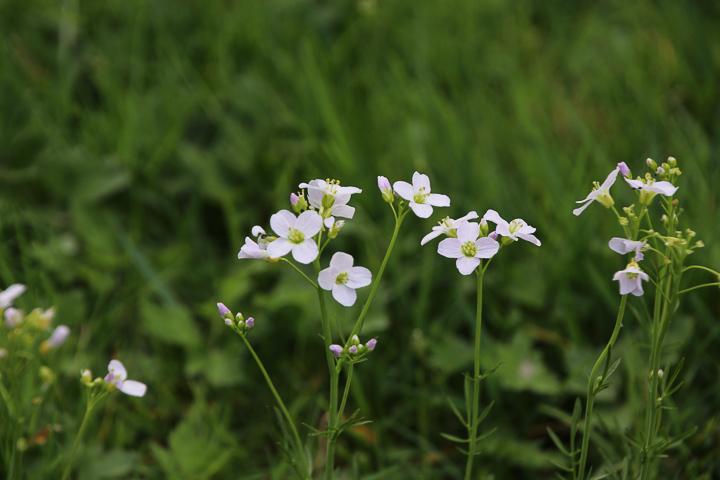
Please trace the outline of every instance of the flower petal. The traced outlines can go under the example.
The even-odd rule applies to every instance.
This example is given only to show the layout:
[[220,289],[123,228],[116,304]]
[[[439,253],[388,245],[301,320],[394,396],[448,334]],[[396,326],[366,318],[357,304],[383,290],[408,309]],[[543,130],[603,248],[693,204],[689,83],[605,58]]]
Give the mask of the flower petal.
[[577,208],[572,210],[573,215],[578,216],[583,213],[586,208],[592,203],[593,203],[593,199],[589,199],[591,200],[587,200],[584,204]]
[[287,210],[281,210],[276,213],[272,215],[270,219],[270,223],[271,227],[275,233],[281,237],[287,237],[290,228],[294,226],[297,220],[294,214]]
[[491,258],[498,252],[500,247],[499,243],[495,240],[489,237],[483,237],[478,239],[475,243],[477,251],[475,256],[478,258],[482,258],[486,259]]
[[261,235],[265,235],[266,233],[263,227],[259,226],[260,225],[256,225],[252,227],[251,233],[253,237],[257,237]]
[[267,252],[269,256],[275,258],[279,258],[284,256],[288,254],[293,248],[295,244],[294,244],[285,238],[278,238],[267,245]]
[[427,196],[426,201],[427,204],[439,207],[448,207],[451,203],[450,199],[447,195],[441,194],[434,194],[432,193]]
[[445,257],[450,258],[459,258],[463,256],[461,249],[461,245],[460,241],[456,238],[446,238],[439,243],[437,250],[439,254]]
[[311,237],[317,234],[321,230],[323,223],[322,217],[316,212],[311,210],[307,210],[300,214],[294,227],[295,228],[303,233],[307,237]]
[[610,172],[604,181],[601,185],[599,189],[601,191],[607,191],[615,182],[619,173],[620,169],[616,167],[615,169]]
[[143,397],[147,390],[147,386],[143,383],[133,380],[125,380],[118,385],[119,390],[124,393],[131,396],[138,397]]
[[372,274],[368,268],[362,267],[352,267],[348,272],[348,277],[347,286],[354,289],[361,288],[368,286],[372,281]]
[[625,178],[626,184],[627,182],[629,186],[634,189],[642,189],[644,183],[640,180],[635,179]]
[[339,284],[335,284],[332,289],[332,295],[335,300],[342,305],[347,307],[351,306],[355,303],[357,296],[355,290],[345,285]]
[[455,223],[458,224],[467,221],[479,218],[479,214],[475,211],[469,211],[468,213],[461,217],[455,220]]
[[352,219],[355,212],[355,208],[351,206],[342,204],[334,204],[331,210],[332,215],[343,218]]
[[352,256],[344,252],[336,252],[332,257],[330,261],[330,266],[338,270],[338,272],[347,271],[353,266],[354,260]]
[[21,284],[13,284],[3,291],[0,291],[0,309],[5,308],[11,305],[16,298],[23,294],[26,290],[26,286]]
[[396,181],[393,185],[394,191],[402,198],[408,201],[412,200],[414,195],[414,190],[412,185],[407,182],[403,181]]
[[318,275],[318,285],[323,289],[328,291],[332,290],[332,289],[335,284],[336,279],[339,272],[331,266],[320,271]]
[[420,245],[423,246],[432,240],[436,238],[444,233],[444,229],[440,227],[433,227],[433,230],[422,238]]
[[534,235],[533,234],[525,233],[521,231],[517,233],[517,236],[522,239],[537,246],[540,246],[541,244],[540,240]]
[[[292,248],[292,255],[294,259],[300,263],[305,264],[309,264],[317,258],[319,252],[318,247],[314,240],[310,239],[305,239],[301,244],[295,244]],[[270,247],[269,245],[268,251]]]
[[118,377],[120,381],[124,381],[127,377],[127,372],[123,364],[118,360],[114,359],[109,362],[108,367],[108,372],[113,374]]
[[457,238],[460,244],[468,242],[474,242],[478,237],[480,232],[480,228],[479,224],[472,222],[466,222],[461,224],[457,228]]
[[509,223],[503,219],[495,210],[489,209],[488,209],[482,218],[487,221],[491,221],[497,225],[506,224]]
[[480,263],[480,259],[473,257],[467,257],[463,256],[463,257],[456,259],[456,266],[459,272],[463,275],[468,275],[472,273],[477,267]]
[[432,206],[425,204],[421,204],[411,201],[409,204],[409,206],[416,215],[420,218],[427,218],[431,216],[433,211]]
[[670,196],[674,195],[678,188],[671,183],[667,181],[661,181],[659,182],[655,182],[647,186],[646,189],[659,194],[666,196]]
[[424,187],[425,193],[429,193],[431,190],[429,177],[416,171],[413,175],[412,180],[412,185],[415,191],[417,191]]

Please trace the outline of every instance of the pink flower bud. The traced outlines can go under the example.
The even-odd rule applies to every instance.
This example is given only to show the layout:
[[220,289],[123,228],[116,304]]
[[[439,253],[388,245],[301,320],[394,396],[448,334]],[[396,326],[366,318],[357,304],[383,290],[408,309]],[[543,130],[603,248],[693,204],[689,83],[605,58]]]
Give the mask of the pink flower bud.
[[226,306],[222,303],[218,302],[217,305],[218,312],[220,316],[224,318],[229,316],[232,317],[232,313],[227,306]]
[[248,317],[245,323],[247,329],[251,329],[254,327],[254,323],[255,323],[254,317]]
[[622,175],[625,177],[629,177],[631,176],[631,172],[629,167],[628,166],[625,162],[620,162],[616,165]]
[[393,189],[387,177],[383,176],[378,176],[377,180],[378,187],[382,193],[383,192]]
[[339,358],[343,352],[343,347],[337,344],[333,344],[329,346],[329,350],[333,353],[336,358]]
[[298,203],[300,199],[300,198],[297,194],[293,192],[294,193],[290,193],[290,202],[291,206],[295,207]]
[[366,344],[366,349],[367,347],[368,351],[373,351],[375,348],[377,344],[377,339],[375,338],[371,338],[373,339],[368,340]]
[[358,347],[355,345],[351,345],[348,349],[348,350],[350,354],[356,354],[358,351]]

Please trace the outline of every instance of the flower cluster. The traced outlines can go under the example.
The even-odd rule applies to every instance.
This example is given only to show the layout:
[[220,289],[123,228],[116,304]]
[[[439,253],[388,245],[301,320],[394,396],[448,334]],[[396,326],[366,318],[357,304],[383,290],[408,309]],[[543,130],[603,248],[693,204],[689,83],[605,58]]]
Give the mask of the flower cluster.
[[255,321],[254,317],[245,318],[242,313],[233,314],[225,304],[219,302],[217,305],[218,312],[220,316],[224,321],[226,325],[241,335],[247,334],[255,325]]
[[114,359],[109,362],[107,374],[102,378],[98,377],[93,380],[91,371],[87,369],[82,370],[81,375],[81,382],[89,388],[93,388],[97,387],[104,392],[110,392],[117,390],[127,395],[137,397],[142,397],[146,394],[147,386],[141,382],[127,378],[127,371],[124,365],[118,359]]
[[373,351],[377,345],[377,338],[372,338],[364,344],[361,343],[359,338],[357,335],[353,335],[348,343],[349,344],[345,347],[338,344],[332,344],[328,347],[336,359],[338,359],[344,356],[350,360],[357,361],[363,358],[368,353]]

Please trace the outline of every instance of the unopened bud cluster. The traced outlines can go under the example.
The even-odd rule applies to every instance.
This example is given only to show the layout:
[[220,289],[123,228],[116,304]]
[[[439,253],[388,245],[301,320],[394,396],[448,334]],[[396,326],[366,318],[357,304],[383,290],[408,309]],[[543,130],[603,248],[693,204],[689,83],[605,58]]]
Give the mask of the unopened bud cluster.
[[363,345],[357,335],[353,335],[345,347],[338,344],[330,344],[329,349],[333,354],[338,359],[344,356],[351,360],[358,360],[368,353],[372,351],[376,348],[377,342],[377,338],[372,338]]
[[219,302],[217,305],[218,312],[220,316],[224,321],[224,323],[238,333],[244,335],[248,333],[248,331],[254,328],[255,322],[254,317],[245,318],[242,313],[233,314],[227,306]]

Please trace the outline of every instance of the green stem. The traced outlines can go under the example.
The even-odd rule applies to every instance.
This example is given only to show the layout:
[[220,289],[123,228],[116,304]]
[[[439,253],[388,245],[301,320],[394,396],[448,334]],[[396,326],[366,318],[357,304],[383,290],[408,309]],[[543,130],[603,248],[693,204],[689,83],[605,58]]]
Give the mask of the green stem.
[[62,480],[67,480],[70,476],[76,455],[82,438],[86,429],[93,410],[97,402],[96,399],[91,396],[87,401],[85,411],[78,432],[72,445],[70,455],[62,476]]
[[248,350],[255,361],[265,380],[278,406],[286,420],[291,430],[297,451],[299,466],[305,478],[309,478],[307,473],[308,471],[305,462],[305,455],[303,445],[298,431],[293,418],[290,413],[273,383],[264,365],[245,335],[241,334],[240,335]]
[[597,378],[600,369],[605,362],[619,335],[621,329],[627,302],[627,294],[621,297],[615,324],[610,339],[598,357],[592,368],[588,382],[584,423],[580,460],[578,468],[578,480],[582,480],[585,478],[588,453],[592,427],[591,416],[592,418],[595,397],[598,392],[597,388],[605,381],[604,377]]
[[341,418],[343,414],[349,394],[351,382],[353,377],[354,366],[351,362],[348,367],[347,377],[343,394],[338,413],[338,417]]
[[468,456],[465,473],[465,480],[470,480],[472,476],[473,463],[476,453],[476,441],[478,425],[479,407],[480,379],[480,353],[482,322],[483,288],[483,284],[485,269],[481,264],[477,271],[476,310],[474,353],[473,388],[473,395],[471,407],[471,422],[469,432],[469,441]]
[[296,265],[291,261],[285,258],[281,258],[281,260],[289,265],[297,272],[308,282],[315,288],[316,288],[317,290],[318,286],[315,281],[314,281],[306,274]]
[[677,293],[678,295],[683,294],[699,289],[707,287],[718,286],[720,286],[720,282],[714,282],[710,283],[706,283],[698,285],[678,291]]

